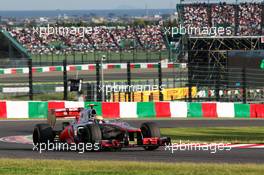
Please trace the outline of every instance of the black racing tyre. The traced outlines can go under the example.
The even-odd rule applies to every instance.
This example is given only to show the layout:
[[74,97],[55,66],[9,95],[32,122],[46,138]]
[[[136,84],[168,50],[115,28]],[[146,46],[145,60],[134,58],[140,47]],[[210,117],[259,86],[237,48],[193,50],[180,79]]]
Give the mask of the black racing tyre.
[[38,124],[34,127],[33,134],[33,143],[36,145],[42,143],[48,143],[48,140],[50,143],[54,142],[54,134],[52,128],[51,129],[50,125],[46,124]]
[[[145,138],[156,137],[160,138],[161,134],[160,135],[160,130],[156,123],[152,122],[145,122],[147,123],[143,123],[140,128],[143,136]],[[158,146],[145,146],[144,149],[146,150],[153,151],[151,150],[155,150],[160,147]]]
[[102,139],[102,133],[100,127],[96,124],[89,124],[91,125],[87,125],[84,129],[83,136],[82,136],[84,144],[85,143],[93,144],[93,147],[95,144],[99,144],[97,145],[100,146],[100,143]]
[[62,125],[62,130],[63,130],[68,126],[70,125],[70,122],[63,122]]

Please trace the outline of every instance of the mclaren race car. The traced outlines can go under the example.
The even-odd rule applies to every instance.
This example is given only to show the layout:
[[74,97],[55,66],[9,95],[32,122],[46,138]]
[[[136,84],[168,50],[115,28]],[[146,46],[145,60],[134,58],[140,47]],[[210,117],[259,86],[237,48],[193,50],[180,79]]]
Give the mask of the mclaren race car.
[[[136,147],[142,147],[146,150],[154,150],[158,148],[163,145],[170,144],[170,138],[166,137],[161,137],[160,130],[158,126],[153,122],[146,122],[142,124],[140,128],[136,128],[131,126],[127,123],[120,120],[105,120],[101,117],[97,115],[94,105],[90,105],[90,109],[78,108],[72,108],[60,109],[49,111],[48,124],[37,124],[34,129],[33,134],[33,141],[37,146],[37,144],[50,142],[55,143],[57,142],[70,144],[87,143],[95,144],[95,143],[99,145],[100,150],[109,149],[116,149]],[[71,122],[62,122],[62,130],[55,130],[56,118],[60,117],[71,117],[76,118]]]

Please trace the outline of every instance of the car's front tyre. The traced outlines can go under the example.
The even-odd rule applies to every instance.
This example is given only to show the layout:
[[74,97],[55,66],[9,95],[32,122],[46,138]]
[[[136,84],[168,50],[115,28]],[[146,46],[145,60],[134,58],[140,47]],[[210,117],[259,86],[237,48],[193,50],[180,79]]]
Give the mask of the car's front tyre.
[[[142,124],[140,128],[143,136],[145,138],[151,138],[155,137],[160,138],[161,134],[160,135],[160,130],[156,123],[152,122],[146,122]],[[151,151],[155,150],[159,148],[158,144],[157,146],[144,146],[144,149],[150,151]]]
[[100,127],[96,124],[88,124],[90,125],[86,125],[83,131],[81,138],[82,142],[84,142],[86,144],[92,144],[93,146],[93,150],[98,150],[95,147],[96,144],[99,148],[101,143],[102,137],[102,133]]

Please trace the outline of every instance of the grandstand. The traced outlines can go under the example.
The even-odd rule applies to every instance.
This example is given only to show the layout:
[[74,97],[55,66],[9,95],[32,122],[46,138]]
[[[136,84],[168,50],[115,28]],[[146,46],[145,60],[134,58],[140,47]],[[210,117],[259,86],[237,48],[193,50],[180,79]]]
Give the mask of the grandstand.
[[264,13],[264,3],[257,3],[251,2],[249,3],[230,4],[226,3],[192,3],[178,4],[177,8],[179,16],[179,24],[187,28],[219,28],[228,29],[232,32],[224,32],[219,35],[204,33],[192,32],[180,37],[183,42],[182,50],[188,57],[188,83],[190,87],[197,86],[199,90],[206,89],[207,92],[211,89],[217,101],[221,98],[223,99],[225,94],[220,94],[221,89],[223,92],[229,90],[238,92],[234,96],[241,99],[246,103],[247,97],[251,97],[250,92],[263,87],[263,71],[259,67],[261,59],[255,59],[254,56],[250,59],[254,66],[249,67],[242,65],[242,61],[236,60],[236,69],[229,63],[234,63],[234,60],[230,61],[232,58],[229,53],[244,51],[244,54],[251,54],[255,51],[260,51],[264,49],[262,33],[263,35]]
[[100,51],[108,51],[131,50],[137,49],[142,50],[153,50],[153,51],[166,49],[163,39],[163,34],[160,26],[147,26],[142,28],[138,27],[111,27],[100,26],[96,27],[91,27],[89,32],[82,36],[78,33],[77,34],[57,35],[53,35],[46,33],[41,36],[35,32],[33,28],[17,28],[9,31],[13,37],[14,37],[26,47],[28,48],[30,52],[34,54],[39,53],[46,53],[60,51],[66,52],[77,51],[81,52],[82,51],[88,52],[97,50]]
[[57,62],[60,64],[67,54],[67,59],[74,60],[73,64],[88,63],[93,63],[103,55],[107,55],[108,61],[111,62],[125,62],[129,61],[138,62],[148,62],[159,61],[165,59],[172,59],[168,48],[169,46],[167,38],[163,32],[163,27],[158,25],[157,26],[151,25],[142,27],[137,26],[131,27],[130,26],[124,27],[120,26],[110,27],[103,26],[89,27],[85,29],[90,31],[81,36],[82,33],[61,35],[52,35],[47,33],[41,35],[34,30],[34,28],[24,28],[20,27],[9,29],[9,33],[26,48],[27,48],[32,55],[33,63],[46,60],[47,61]]
[[236,4],[230,4],[222,2],[223,3],[212,3],[208,4],[202,3],[180,4],[177,5],[177,9],[179,14],[179,20],[183,26],[200,27],[230,27],[232,30],[232,35],[243,36],[251,36],[262,35],[263,31],[264,15],[264,4],[260,3],[248,2]]
[[[77,64],[84,60],[87,62],[93,62],[104,54],[105,55],[109,54],[109,62],[124,62],[131,60],[136,62],[157,61],[162,59],[166,59],[183,62],[187,61],[187,57],[182,50],[186,49],[183,44],[188,44],[184,40],[185,36],[177,35],[172,37],[164,32],[164,28],[167,27],[161,23],[158,25],[136,26],[99,26],[89,27],[90,32],[81,37],[81,33],[62,35],[49,35],[45,34],[41,36],[32,28],[25,27],[9,28],[10,34],[20,42],[32,54],[33,62],[38,59],[38,62],[45,60],[53,62],[56,58],[58,62],[65,59],[64,55],[68,55]],[[181,25],[187,27],[201,28],[206,27],[218,27],[228,28],[230,31],[220,35],[237,36],[261,36],[264,22],[264,5],[261,3],[256,3],[252,2],[248,3],[230,4],[222,2],[223,3],[182,3],[177,5],[178,19],[178,27]],[[187,37],[190,36],[197,36],[197,33],[188,33]],[[200,34],[199,36],[204,36],[208,37],[209,35]],[[171,41],[175,41],[173,45]],[[155,54],[151,55],[150,52]]]

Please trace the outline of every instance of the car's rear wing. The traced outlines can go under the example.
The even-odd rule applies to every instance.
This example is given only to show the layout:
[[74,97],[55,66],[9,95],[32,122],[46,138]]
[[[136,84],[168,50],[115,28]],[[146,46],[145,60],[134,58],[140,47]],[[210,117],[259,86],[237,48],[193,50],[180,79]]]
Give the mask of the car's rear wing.
[[79,118],[80,114],[80,112],[84,109],[82,108],[64,108],[60,109],[50,109],[48,115],[48,123],[53,129],[56,123],[56,119],[59,118]]
[[75,118],[80,116],[80,112],[84,109],[82,108],[65,108],[61,109],[56,109],[52,110],[52,111],[56,118]]

